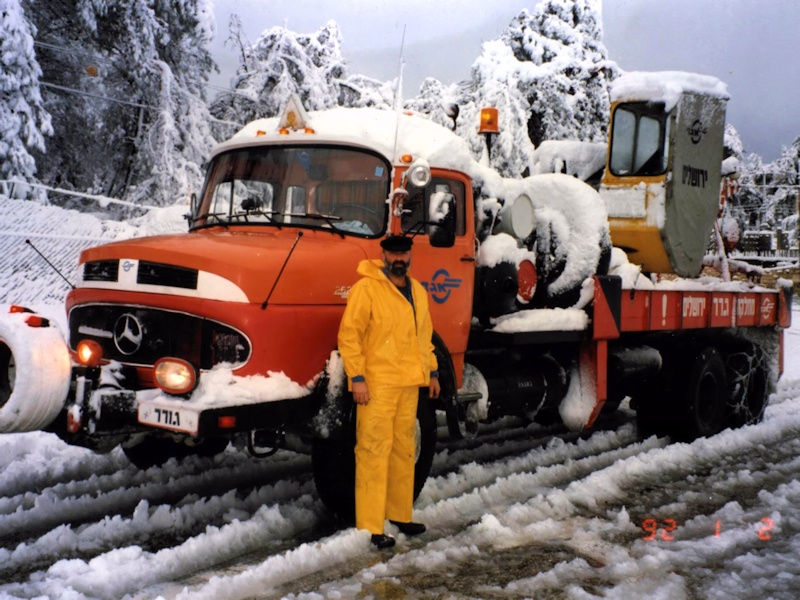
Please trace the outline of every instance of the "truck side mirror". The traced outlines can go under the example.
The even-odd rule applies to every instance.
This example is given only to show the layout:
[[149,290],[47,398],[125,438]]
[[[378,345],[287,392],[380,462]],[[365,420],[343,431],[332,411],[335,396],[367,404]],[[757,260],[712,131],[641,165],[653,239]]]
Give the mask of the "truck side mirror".
[[198,205],[198,201],[196,193],[193,192],[190,197],[190,213],[182,215],[188,222],[190,230],[192,226],[197,217]]
[[456,222],[456,204],[454,195],[446,192],[435,192],[431,197],[430,201],[429,212],[430,224],[428,233],[431,247],[451,247],[455,244]]

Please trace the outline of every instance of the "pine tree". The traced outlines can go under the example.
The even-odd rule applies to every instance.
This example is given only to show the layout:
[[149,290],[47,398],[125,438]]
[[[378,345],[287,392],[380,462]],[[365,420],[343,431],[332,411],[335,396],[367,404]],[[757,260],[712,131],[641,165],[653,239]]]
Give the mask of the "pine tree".
[[54,115],[55,137],[47,153],[38,157],[43,167],[42,174],[52,185],[159,205],[166,204],[199,188],[202,178],[200,166],[213,140],[208,126],[205,87],[213,63],[206,47],[214,31],[210,0],[132,0],[123,3],[112,0],[53,0],[43,3],[27,2],[39,28],[37,43],[46,82],[58,87],[48,87],[47,106]]
[[[244,37],[239,16],[233,15],[230,22],[228,43],[238,50],[241,61],[233,82],[233,90],[219,95],[211,105],[211,112],[219,121],[245,123],[258,118],[278,116],[291,95],[298,94],[306,110],[322,110],[338,106],[391,108],[394,103],[396,82],[382,82],[363,75],[349,75],[341,51],[341,34],[335,22],[331,21],[312,34],[299,34],[282,27],[273,27],[265,31],[255,43],[249,43]],[[227,128],[227,135],[233,133]]]
[[530,140],[537,146],[545,139],[577,139],[587,141],[605,141],[609,114],[608,86],[616,71],[615,65],[609,61],[603,41],[599,0],[544,0],[531,14],[525,9],[516,17],[502,37],[520,63],[520,78],[518,86],[532,109],[528,125]]
[[[52,133],[50,116],[43,106],[39,85],[41,70],[34,53],[33,40],[35,29],[27,19],[19,0],[0,0],[0,179],[25,181],[33,178],[37,169],[31,150],[44,150],[45,136]],[[23,193],[18,186],[16,194]]]
[[254,44],[250,45],[243,41],[240,25],[234,23],[231,38],[242,50],[242,62],[233,83],[233,91],[219,96],[212,105],[212,113],[219,119],[247,122],[257,118],[277,116],[292,94],[298,94],[306,110],[320,110],[334,107],[343,93],[340,89],[340,81],[346,77],[346,69],[341,54],[341,36],[336,22],[330,21],[327,25],[310,34],[297,34],[283,27],[276,26],[266,30]]
[[[483,44],[481,54],[472,65],[470,81],[442,88],[434,83],[423,84],[419,97],[406,104],[445,125],[456,104],[458,111],[456,132],[467,140],[476,158],[489,163],[505,176],[521,177],[531,173],[533,150],[544,140],[571,140],[605,142],[609,113],[608,83],[616,74],[616,65],[608,59],[603,43],[599,0],[545,0],[531,14],[525,9],[514,19],[500,38]],[[488,138],[479,136],[476,128],[482,107],[498,107],[500,131]]]

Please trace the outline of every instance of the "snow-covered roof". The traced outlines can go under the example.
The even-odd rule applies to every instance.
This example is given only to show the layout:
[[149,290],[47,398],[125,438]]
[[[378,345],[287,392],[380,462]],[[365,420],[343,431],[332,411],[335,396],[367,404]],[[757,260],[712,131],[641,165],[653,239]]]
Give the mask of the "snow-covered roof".
[[611,84],[610,95],[612,102],[625,101],[636,101],[663,102],[670,111],[676,104],[683,93],[694,93],[714,96],[727,100],[729,96],[726,85],[715,77],[701,74],[677,71],[663,71],[661,72],[628,72],[623,74]]
[[314,133],[306,133],[303,128],[284,135],[279,134],[280,119],[276,117],[256,120],[248,124],[229,140],[215,147],[213,155],[232,148],[269,143],[306,143],[323,144],[327,143],[348,144],[373,150],[395,163],[398,156],[410,154],[415,158],[423,158],[433,165],[468,172],[474,162],[466,142],[451,131],[418,114],[411,112],[399,112],[374,108],[335,108],[330,110],[309,112],[306,125],[313,129]]

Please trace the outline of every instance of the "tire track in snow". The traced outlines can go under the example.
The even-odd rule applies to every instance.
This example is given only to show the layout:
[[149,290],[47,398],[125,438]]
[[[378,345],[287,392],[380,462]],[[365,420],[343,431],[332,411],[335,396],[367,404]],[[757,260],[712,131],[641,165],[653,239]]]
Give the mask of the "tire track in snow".
[[[409,552],[396,554],[385,563],[366,568],[343,581],[323,584],[316,592],[322,593],[348,586],[369,594],[375,582],[394,579],[406,582],[420,572],[453,572],[476,556],[508,548],[526,547],[525,552],[554,543],[573,548],[577,558],[536,575],[530,580],[503,590],[486,590],[514,596],[537,596],[558,591],[581,582],[596,586],[604,579],[609,585],[622,584],[630,577],[655,578],[662,589],[669,590],[671,582],[661,560],[637,559],[636,552],[642,552],[642,542],[634,542],[632,552],[623,546],[642,537],[641,524],[632,522],[626,506],[630,501],[642,502],[639,492],[644,488],[670,485],[684,480],[696,472],[713,468],[722,458],[733,455],[749,459],[755,446],[782,448],[800,432],[800,397],[771,409],[767,421],[762,424],[720,434],[688,444],[672,444],[649,448],[644,444],[640,452],[602,464],[608,458],[601,454],[584,459],[597,465],[589,474],[575,479],[565,487],[546,490],[518,502],[512,489],[536,487],[531,475],[524,481],[511,482],[515,476],[500,479],[486,493],[472,494],[467,508],[473,514],[482,514],[479,520],[465,529],[416,545],[416,541],[409,541]],[[740,527],[730,532],[721,547],[708,554],[711,560],[735,556],[757,546],[758,540],[751,527]],[[427,508],[421,519],[430,522],[461,510],[460,498],[451,497]],[[734,502],[701,522],[705,532],[713,533],[713,516],[740,510],[751,517],[759,510],[743,509]],[[779,484],[777,490],[760,492],[760,497],[781,496],[786,484]],[[792,457],[785,470],[794,474],[798,461]],[[730,492],[737,489],[735,476],[728,484]],[[706,481],[701,477],[696,487],[702,490]],[[659,551],[656,546],[645,546],[653,552]],[[667,504],[662,510],[668,511],[675,506]],[[746,536],[749,541],[745,546],[741,543]],[[783,451],[776,458],[792,453]]]
[[192,457],[186,461],[188,468],[171,461],[164,467],[131,473],[127,471],[97,477],[91,476],[84,480],[57,484],[51,488],[46,488],[33,496],[32,502],[22,502],[23,498],[16,499],[19,504],[17,510],[0,516],[0,539],[13,538],[23,532],[27,537],[65,523],[80,523],[113,515],[130,513],[143,500],[156,504],[178,502],[189,494],[212,495],[245,486],[253,487],[272,480],[300,475],[306,479],[311,463],[306,456],[290,455],[273,463],[260,463],[253,460],[232,462],[223,460],[209,470],[207,459]]
[[[132,517],[108,516],[94,523],[75,528],[64,525],[57,527],[35,542],[24,544],[0,556],[9,562],[9,570],[28,561],[41,565],[53,564],[45,573],[58,572],[62,559],[89,554],[93,564],[105,564],[104,558],[116,552],[108,547],[137,544],[167,523],[183,523],[182,532],[191,532],[193,527],[205,525],[207,531],[226,514],[237,514],[244,520],[261,499],[252,500],[244,506],[228,497],[213,497],[179,508],[160,506],[150,509],[154,495],[148,486],[155,486],[155,497],[168,478],[177,477],[171,484],[181,486],[174,493],[190,493],[203,487],[202,480],[218,478],[225,465],[214,472],[179,475],[171,471],[181,471],[179,466],[149,470],[146,474],[155,476],[158,480],[139,488],[125,487],[121,490],[113,489],[117,482],[113,475],[107,477],[109,490],[98,498],[69,496],[58,502],[55,511],[51,505],[39,516],[24,510],[15,525],[26,523],[30,526],[38,518],[46,522],[56,511],[64,520],[64,514],[86,518],[85,509],[80,505],[85,501],[97,512],[113,514],[113,507],[122,508],[121,497],[126,496],[129,503],[139,497],[139,502]],[[529,432],[512,432],[511,438],[523,434],[527,439],[503,443],[502,435],[498,437],[497,445],[482,443],[469,450],[460,450],[462,459],[472,451],[472,457],[486,461],[492,456],[499,458],[483,467],[487,480],[492,479],[491,470],[501,464],[509,471],[530,469],[538,462],[559,461],[594,452],[598,449],[590,445],[569,445],[562,443],[542,448],[544,438],[531,436]],[[239,547],[231,553],[221,553],[210,567],[217,570],[219,564],[251,552],[263,555],[260,545],[251,548]],[[288,511],[298,500],[299,492],[282,498],[272,497],[276,511]],[[173,548],[165,548],[155,553],[163,558],[170,551],[177,553],[205,534],[201,533]],[[520,444],[527,447],[528,461],[507,461],[507,455],[520,452]],[[321,523],[327,517],[320,504],[313,515],[304,514],[303,519]],[[72,490],[83,485],[98,485],[104,478],[90,478],[72,486]],[[168,581],[184,572],[179,568],[163,574]],[[611,445],[620,444],[616,434],[594,434],[607,437]],[[192,576],[204,561],[193,559],[194,568],[186,570]],[[308,526],[297,522],[292,531],[308,531]],[[278,540],[262,536],[258,543],[273,544]],[[306,461],[299,469],[307,472],[307,457],[298,457],[297,461]],[[223,528],[249,527],[241,524],[230,523]],[[241,482],[242,474],[237,474],[230,485]],[[275,476],[275,466],[264,468]],[[624,443],[633,439],[632,432]],[[476,476],[472,467],[469,477]],[[103,505],[101,510],[96,509],[99,502]],[[119,586],[118,590],[121,594],[125,588]],[[309,486],[302,489],[308,494]],[[4,522],[0,516],[0,529]],[[446,449],[439,454],[448,454]]]
[[[629,443],[629,439],[621,440],[616,434],[600,432],[584,444],[554,444],[555,448],[533,449],[518,460],[510,462],[502,459],[497,462],[471,466],[467,479],[478,477],[475,471],[483,471],[486,480],[497,479],[494,484],[467,492],[453,491],[443,493],[444,498],[434,504],[438,511],[434,519],[424,505],[427,501],[421,494],[416,516],[429,525],[430,534],[446,539],[461,530],[465,523],[479,519],[484,513],[483,500],[490,504],[515,501],[529,497],[529,487],[520,486],[520,478],[537,479],[542,487],[555,483],[567,485],[571,468],[556,464],[529,473],[536,465],[538,457],[547,462],[547,454],[554,463],[561,461],[571,463],[573,457],[582,457],[574,462],[591,461],[585,466],[590,470],[595,468],[598,461],[608,465],[619,458],[619,453],[634,454],[640,450],[635,443],[620,449],[621,443]],[[343,570],[347,577],[355,566],[360,568],[362,563],[376,560],[375,555],[369,548],[366,532],[355,532],[365,535],[334,563],[324,557],[328,556],[327,544],[336,542],[340,536],[348,536],[351,529],[311,544],[306,544],[279,556],[274,556],[244,572],[227,573],[219,570],[203,583],[196,583],[183,594],[171,589],[180,598],[214,598],[224,594],[225,598],[272,597],[276,589],[287,583],[283,576],[289,564],[293,564],[298,560],[292,553],[306,556],[304,560],[312,564],[319,560],[326,560],[326,577]],[[440,479],[454,479],[452,474],[429,480],[423,493],[430,487],[436,488]],[[293,581],[303,576],[313,575],[316,571],[300,569],[294,572]],[[654,438],[644,443],[655,446],[665,443]],[[507,475],[497,476],[498,469],[505,469]],[[157,593],[164,594],[165,590],[159,588]],[[469,489],[475,485],[465,484]]]
[[[642,532],[623,505],[632,502],[645,505],[637,492],[674,481],[680,502],[694,507],[697,493],[690,485],[677,489],[689,474],[708,470],[711,484],[735,490],[738,481],[722,468],[716,477],[713,470],[725,456],[746,454],[758,446],[783,448],[774,458],[784,473],[794,472],[797,463],[786,464],[784,442],[800,431],[800,407],[789,399],[770,406],[765,423],[686,445],[653,438],[638,442],[631,424],[616,431],[599,431],[577,440],[565,433],[546,444],[547,432],[527,429],[509,431],[510,441],[499,432],[491,432],[486,439],[444,446],[436,456],[440,473],[431,478],[419,500],[417,516],[431,527],[421,541],[401,538],[400,552],[378,565],[369,565],[377,556],[369,550],[368,536],[350,529],[330,535],[319,532],[327,526],[325,511],[311,490],[307,457],[290,454],[278,465],[258,463],[263,472],[242,474],[233,455],[181,465],[173,464],[146,472],[157,489],[176,482],[186,499],[173,507],[156,504],[142,491],[130,517],[115,516],[123,501],[111,490],[98,494],[99,507],[79,527],[55,527],[37,546],[33,541],[0,557],[22,564],[27,558],[47,567],[26,580],[0,587],[0,593],[59,596],[72,590],[79,596],[113,598],[132,593],[139,597],[236,598],[291,591],[305,576],[312,590],[360,588],[391,576],[406,580],[421,570],[435,574],[447,561],[450,570],[502,547],[547,543],[571,544],[579,556],[602,557],[605,550],[619,552],[619,547],[600,538],[633,540]],[[276,486],[263,486],[246,495],[233,491],[263,476],[297,478],[280,494]],[[151,552],[135,545],[161,529],[173,527],[181,534],[167,536],[165,547]],[[206,493],[209,482],[224,476],[225,470],[231,472],[222,492]],[[57,511],[75,499],[54,493],[55,504],[42,512]],[[80,481],[77,486],[115,481],[113,473]],[[313,574],[323,566],[332,570],[320,584]],[[661,500],[654,508],[669,511],[673,506]],[[53,484],[61,494],[71,481]],[[663,464],[674,452],[678,465]],[[192,536],[170,547],[170,539]],[[77,500],[92,505],[89,493]],[[210,463],[215,466],[209,473],[199,472]],[[64,560],[84,555],[93,559]],[[474,460],[454,468],[457,461]]]

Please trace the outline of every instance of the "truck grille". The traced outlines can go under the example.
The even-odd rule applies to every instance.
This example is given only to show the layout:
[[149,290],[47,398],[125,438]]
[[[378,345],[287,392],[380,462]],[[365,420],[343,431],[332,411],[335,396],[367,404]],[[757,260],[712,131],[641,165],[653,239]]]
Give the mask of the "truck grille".
[[197,289],[198,275],[198,271],[196,270],[164,264],[144,261],[140,261],[137,276],[137,283],[142,284],[157,285],[184,288],[185,289]]
[[93,261],[85,263],[84,267],[83,276],[83,281],[94,281],[117,282],[119,273],[119,260],[101,260],[99,261]]
[[215,321],[179,312],[135,306],[98,304],[76,306],[69,314],[69,333],[70,347],[74,350],[80,340],[92,339],[101,345],[105,359],[114,360],[127,364],[145,366],[153,365],[160,358],[167,356],[185,359],[203,369],[209,369],[219,363],[231,363],[234,368],[243,365],[251,354],[251,344],[245,335],[237,330]]
[[[139,284],[155,285],[188,289],[197,289],[198,283],[198,270],[165,264],[139,260],[136,281]],[[120,265],[118,259],[108,260],[90,261],[84,264],[83,281],[106,282],[118,282]]]

